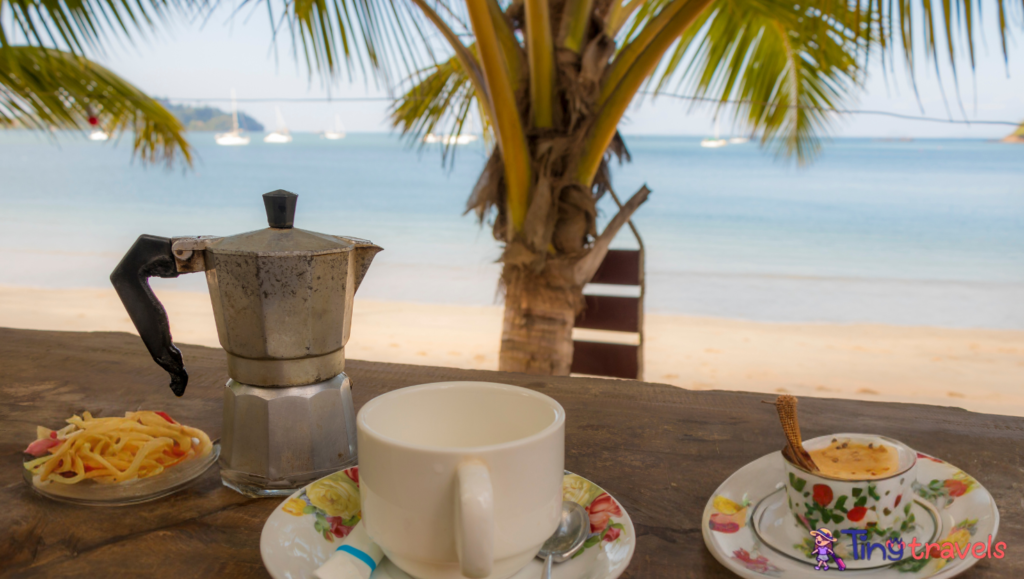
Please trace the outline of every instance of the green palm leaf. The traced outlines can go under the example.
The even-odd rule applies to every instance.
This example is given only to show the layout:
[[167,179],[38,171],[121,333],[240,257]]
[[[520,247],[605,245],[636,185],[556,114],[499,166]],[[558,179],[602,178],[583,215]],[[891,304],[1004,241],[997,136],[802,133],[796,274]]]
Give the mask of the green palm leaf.
[[169,165],[180,158],[190,165],[192,157],[180,123],[158,103],[112,72],[86,58],[88,52],[103,53],[106,43],[116,38],[131,40],[146,35],[175,16],[195,14],[201,0],[150,0],[143,2],[120,0],[0,0],[0,13],[5,16],[0,22],[0,125],[19,124],[48,131],[52,129],[80,129],[88,126],[88,119],[95,115],[108,133],[132,132],[134,154],[146,162],[163,162]]
[[[474,86],[457,58],[453,58],[428,68],[413,78],[414,85],[396,100],[390,111],[392,125],[400,130],[409,141],[422,143],[424,136],[431,133],[448,135],[456,137],[462,134],[472,111],[478,103]],[[488,142],[493,141],[488,116],[478,109],[478,116],[483,122],[483,133]],[[446,161],[454,158],[455,147],[449,143],[442,148],[442,158]]]
[[845,11],[839,3],[832,3],[831,11],[824,16],[818,5],[767,0],[716,0],[697,22],[686,31],[664,65],[656,86],[656,93],[671,85],[699,98],[718,101],[719,114],[727,101],[740,101],[734,116],[749,132],[762,131],[762,142],[785,156],[795,156],[801,164],[811,160],[820,148],[819,136],[826,132],[832,119],[827,109],[843,108],[860,80],[862,70],[857,55],[866,49],[872,27],[857,24],[858,14]]
[[132,2],[124,0],[1,0],[0,6],[9,9],[10,23],[14,30],[5,30],[0,23],[0,48],[13,44],[12,33],[15,29],[22,35],[25,45],[64,49],[78,55],[84,55],[87,49],[101,50],[104,44],[115,36],[131,39],[138,35],[144,35],[175,15],[183,16],[193,14],[200,7],[200,0],[148,0],[144,2]]
[[39,129],[79,129],[88,125],[88,119],[95,115],[103,129],[110,133],[131,132],[135,154],[146,162],[163,162],[170,166],[179,156],[191,165],[192,155],[191,148],[183,136],[184,128],[178,120],[158,103],[107,69],[81,56],[53,49],[28,46],[6,46],[0,49],[0,125],[10,126],[16,123]]
[[[266,6],[276,33],[282,26],[290,33],[311,74],[316,73],[329,80],[335,78],[344,70],[352,77],[355,63],[364,75],[374,75],[377,81],[390,91],[397,79],[436,63],[434,48],[429,36],[435,32],[431,24],[411,2],[388,0],[286,0],[282,6],[273,0],[243,0],[241,6]],[[444,13],[454,22],[458,19],[442,0],[433,0],[433,4],[445,7]]]

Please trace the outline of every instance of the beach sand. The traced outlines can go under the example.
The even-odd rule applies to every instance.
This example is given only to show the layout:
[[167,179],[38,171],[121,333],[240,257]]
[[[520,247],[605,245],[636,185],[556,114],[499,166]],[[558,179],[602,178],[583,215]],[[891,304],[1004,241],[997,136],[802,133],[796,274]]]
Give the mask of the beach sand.
[[[700,390],[739,390],[774,394],[920,403],[960,407],[980,412],[1024,417],[1024,331],[976,330],[864,325],[769,323],[685,316],[646,314],[644,380]],[[497,369],[502,311],[501,306],[459,306],[356,300],[352,331],[346,355],[354,359],[480,369]],[[72,331],[135,331],[113,289],[47,289],[0,286],[0,327]],[[155,290],[167,309],[175,342],[219,347],[208,294]]]

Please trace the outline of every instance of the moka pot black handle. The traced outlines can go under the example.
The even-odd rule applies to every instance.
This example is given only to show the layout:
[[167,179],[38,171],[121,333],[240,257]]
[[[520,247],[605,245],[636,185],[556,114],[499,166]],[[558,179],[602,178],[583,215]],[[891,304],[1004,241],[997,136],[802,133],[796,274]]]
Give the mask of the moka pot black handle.
[[149,277],[175,278],[179,275],[172,249],[172,239],[144,234],[137,239],[111,274],[110,279],[139,334],[155,362],[170,374],[170,387],[176,396],[183,396],[188,380],[181,353],[173,344],[166,311],[151,289],[148,281]]

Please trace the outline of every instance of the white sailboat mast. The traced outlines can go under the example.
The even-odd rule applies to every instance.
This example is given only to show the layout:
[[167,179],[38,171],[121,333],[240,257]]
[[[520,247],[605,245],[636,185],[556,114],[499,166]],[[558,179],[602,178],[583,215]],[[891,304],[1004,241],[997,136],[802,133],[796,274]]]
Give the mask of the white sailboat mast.
[[278,127],[277,132],[284,133],[288,132],[283,116],[279,107],[275,105],[275,110],[276,120]]
[[231,89],[232,107],[232,124],[233,132],[239,132],[239,125],[237,111],[236,93],[235,89]]

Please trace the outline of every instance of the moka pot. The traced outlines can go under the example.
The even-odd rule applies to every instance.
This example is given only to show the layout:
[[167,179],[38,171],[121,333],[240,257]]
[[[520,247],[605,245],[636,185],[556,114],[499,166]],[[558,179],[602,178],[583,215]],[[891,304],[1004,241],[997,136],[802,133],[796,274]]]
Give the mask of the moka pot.
[[165,311],[148,284],[148,277],[172,278],[184,273],[205,271],[220,343],[226,352],[229,378],[224,389],[224,409],[220,464],[223,484],[250,496],[284,496],[324,475],[357,464],[355,420],[350,381],[345,372],[344,347],[349,338],[354,295],[380,247],[361,239],[317,233],[293,227],[297,195],[281,190],[262,195],[270,227],[229,237],[202,236],[166,238],[141,234],[111,275],[111,281],[153,359],[171,375],[171,388],[177,396],[183,395],[189,379],[179,350],[173,344]]

